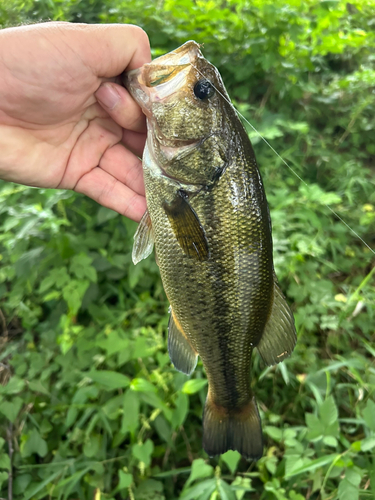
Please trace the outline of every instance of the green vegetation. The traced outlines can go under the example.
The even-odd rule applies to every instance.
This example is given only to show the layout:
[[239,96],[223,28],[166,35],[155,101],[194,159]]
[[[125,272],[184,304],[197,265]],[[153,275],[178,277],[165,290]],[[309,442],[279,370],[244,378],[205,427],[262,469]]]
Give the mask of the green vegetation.
[[[85,22],[129,22],[141,25],[149,34],[155,57],[191,39],[204,44],[204,53],[220,70],[234,103],[306,183],[300,181],[249,127],[269,201],[273,225],[275,262],[282,287],[295,313],[299,341],[293,356],[278,367],[266,368],[256,355],[254,362],[254,388],[260,408],[267,447],[263,459],[249,464],[234,451],[210,460],[201,449],[201,414],[206,392],[205,374],[200,363],[190,380],[172,368],[166,350],[167,304],[153,256],[133,267],[130,254],[136,224],[72,192],[40,190],[2,183],[0,187],[0,292],[3,329],[0,364],[0,497],[7,498],[8,474],[13,469],[13,499],[246,500],[355,500],[375,497],[375,277],[372,253],[326,208],[327,204],[374,248],[375,202],[375,44],[374,1],[310,0],[136,0],[5,0],[0,6],[0,22],[4,25],[49,18]],[[9,442],[14,450],[10,463]]]

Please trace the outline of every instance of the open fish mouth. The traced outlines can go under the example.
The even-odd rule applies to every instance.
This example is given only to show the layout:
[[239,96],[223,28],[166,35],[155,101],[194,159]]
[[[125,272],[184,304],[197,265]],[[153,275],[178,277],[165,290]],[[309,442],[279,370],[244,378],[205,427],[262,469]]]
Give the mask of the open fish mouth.
[[152,103],[163,101],[183,88],[198,58],[202,57],[200,52],[199,45],[195,41],[190,41],[174,51],[158,58],[138,69],[128,72],[124,78],[124,85],[131,91],[132,95],[141,107],[146,116],[151,117],[151,109]]

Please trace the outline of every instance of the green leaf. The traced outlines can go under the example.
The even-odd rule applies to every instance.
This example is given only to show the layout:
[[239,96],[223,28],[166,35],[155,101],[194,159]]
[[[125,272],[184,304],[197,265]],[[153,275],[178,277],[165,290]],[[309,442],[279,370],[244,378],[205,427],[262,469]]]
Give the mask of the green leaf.
[[185,487],[189,486],[190,484],[198,479],[200,479],[210,477],[213,475],[214,471],[213,467],[211,465],[204,463],[206,462],[202,459],[195,459],[192,464],[191,469],[191,473],[185,485]]
[[119,352],[124,351],[129,348],[129,339],[123,338],[120,335],[117,331],[112,331],[114,332],[109,333],[107,337],[103,340],[96,341],[96,345],[97,345],[105,350],[109,356]]
[[26,441],[22,444],[21,449],[21,453],[22,457],[26,458],[30,456],[34,453],[38,454],[41,457],[45,457],[48,452],[48,447],[46,442],[40,435],[38,431],[35,429],[30,432]]
[[220,499],[223,500],[237,500],[234,492],[231,488],[226,482],[221,479],[218,482],[218,490],[220,495]]
[[189,399],[187,395],[179,391],[176,401],[175,406],[175,410],[173,411],[171,423],[174,429],[178,429],[184,422],[188,413],[189,405]]
[[134,432],[138,428],[139,424],[139,408],[140,404],[138,396],[136,393],[129,389],[128,389],[124,395],[123,406],[123,413],[121,427],[121,433]]
[[338,418],[338,412],[337,407],[334,400],[332,396],[329,396],[323,403],[319,408],[319,412],[322,423],[327,427],[337,422]]
[[286,460],[285,471],[286,476],[290,476],[295,471],[299,469],[305,465],[310,463],[311,461],[308,459],[304,461],[300,454],[287,454],[289,455],[285,455]]
[[10,456],[4,453],[0,453],[0,469],[6,469],[10,470],[11,467]]
[[330,455],[326,455],[319,458],[315,460],[310,461],[309,463],[297,469],[292,472],[285,475],[286,479],[287,478],[303,473],[307,472],[314,471],[319,468],[323,467],[334,462],[339,456],[338,454],[332,454]]
[[236,451],[230,450],[220,456],[221,459],[228,467],[232,474],[234,474],[237,468],[239,462],[241,458],[241,454]]
[[157,388],[150,382],[142,378],[137,378],[133,379],[130,385],[131,389],[135,391],[144,392],[157,392]]
[[49,391],[45,388],[40,380],[29,381],[29,387],[32,391],[41,393],[46,395],[50,395]]
[[375,447],[375,436],[370,436],[360,441],[361,445],[360,447],[361,451],[365,452],[371,450]]
[[96,456],[99,452],[101,445],[101,435],[91,434],[90,435],[87,439],[83,448],[83,452],[86,457],[91,458]]
[[119,213],[105,207],[101,206],[98,211],[96,216],[98,224],[102,224],[119,216]]
[[133,478],[132,474],[127,473],[123,472],[125,471],[119,470],[119,478],[118,489],[120,490],[128,488],[133,482]]
[[290,500],[305,500],[305,497],[302,495],[298,493],[297,493],[293,490],[291,490],[289,494],[289,496]]
[[23,405],[23,400],[19,397],[13,397],[11,401],[4,401],[0,402],[0,411],[10,422],[14,423]]
[[273,426],[265,426],[264,431],[267,434],[275,441],[279,442],[282,440],[283,434],[282,430],[280,428]]
[[365,421],[368,428],[375,432],[375,417],[374,419],[375,411],[375,402],[370,399],[369,399],[365,408],[363,411],[363,417]]
[[94,370],[87,373],[87,376],[93,380],[93,381],[98,383],[105,387],[108,390],[113,390],[128,387],[130,383],[129,378],[121,373],[113,371],[105,370],[98,371]]
[[21,379],[15,375],[10,378],[8,383],[4,386],[0,386],[0,394],[4,394],[9,395],[16,394],[20,392],[24,389],[25,384],[24,380]]
[[352,469],[348,468],[346,471],[344,479],[341,479],[338,490],[338,494],[339,500],[359,500],[359,486],[361,479],[361,475]]
[[307,436],[308,440],[313,440],[321,437],[324,435],[325,429],[323,424],[317,416],[313,414],[307,413],[306,412],[305,417],[307,426],[309,430]]
[[186,381],[182,388],[182,392],[186,394],[193,394],[200,391],[201,389],[207,385],[207,380],[205,379],[191,379],[191,380]]
[[212,478],[198,483],[190,488],[184,490],[178,500],[201,500],[203,496],[203,498],[208,499],[213,492],[215,491],[216,487],[216,479]]
[[151,461],[151,455],[154,449],[154,447],[153,442],[149,439],[147,439],[145,443],[142,443],[133,445],[132,449],[132,453],[135,458],[144,463],[147,468],[150,465]]
[[80,280],[87,278],[91,281],[96,282],[97,280],[96,272],[95,268],[91,266],[92,258],[82,253],[74,256],[71,261],[70,268],[70,272],[76,276]]
[[4,483],[8,482],[8,478],[9,476],[7,472],[0,472],[0,489]]

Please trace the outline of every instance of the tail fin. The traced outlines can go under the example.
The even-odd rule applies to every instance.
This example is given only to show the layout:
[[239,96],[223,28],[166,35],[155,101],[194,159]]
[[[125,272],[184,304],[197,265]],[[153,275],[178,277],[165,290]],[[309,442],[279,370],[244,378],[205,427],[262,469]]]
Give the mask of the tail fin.
[[263,453],[263,441],[261,423],[256,402],[254,396],[245,406],[240,409],[229,410],[214,403],[208,394],[203,416],[203,448],[209,456],[212,456],[224,453],[229,450],[236,450],[247,459],[259,459]]

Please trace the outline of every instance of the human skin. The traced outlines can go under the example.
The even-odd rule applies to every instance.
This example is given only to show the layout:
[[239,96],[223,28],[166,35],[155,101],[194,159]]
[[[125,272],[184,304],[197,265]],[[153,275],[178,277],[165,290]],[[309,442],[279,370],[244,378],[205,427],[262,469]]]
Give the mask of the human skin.
[[151,60],[148,37],[141,28],[130,25],[90,25],[53,22],[0,30],[0,179],[36,187],[70,189],[89,196],[101,204],[139,222],[146,208],[141,160],[146,134],[145,118],[140,109],[124,88],[115,82],[122,72],[137,68]]

